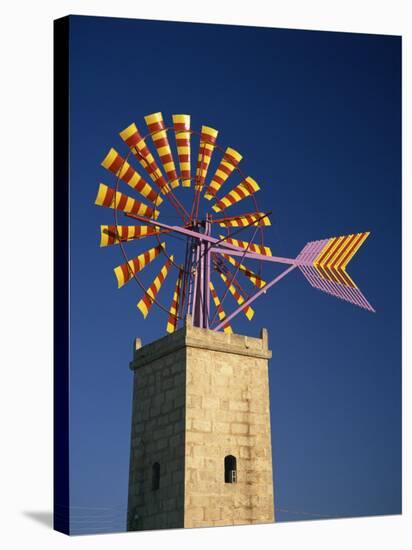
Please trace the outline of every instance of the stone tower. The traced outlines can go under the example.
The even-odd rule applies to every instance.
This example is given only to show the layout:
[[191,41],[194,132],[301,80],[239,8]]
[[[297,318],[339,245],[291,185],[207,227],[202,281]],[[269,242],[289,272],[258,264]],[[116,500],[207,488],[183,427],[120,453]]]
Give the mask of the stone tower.
[[134,372],[134,379],[127,529],[131,530],[266,523],[274,521],[274,505],[269,401],[268,364],[271,354],[268,345],[267,331],[263,328],[260,339],[194,327],[189,316],[184,327],[172,334],[142,347],[138,339],[130,367]]

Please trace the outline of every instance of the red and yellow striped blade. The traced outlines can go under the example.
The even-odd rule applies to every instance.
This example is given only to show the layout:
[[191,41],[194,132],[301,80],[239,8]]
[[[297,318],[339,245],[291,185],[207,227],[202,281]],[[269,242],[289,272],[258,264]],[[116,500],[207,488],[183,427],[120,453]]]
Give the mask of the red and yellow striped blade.
[[138,272],[142,270],[158,256],[165,247],[165,243],[161,243],[161,244],[146,251],[140,254],[134,258],[114,268],[114,272],[118,283],[118,288],[122,287]]
[[243,157],[237,151],[229,147],[228,147],[225,152],[223,157],[213,177],[211,182],[207,188],[204,197],[209,200],[216,196],[217,193],[239,163]]
[[167,325],[166,329],[168,333],[174,333],[177,327],[178,319],[177,313],[179,306],[180,301],[182,281],[183,273],[183,269],[180,267],[179,271],[173,296],[171,305],[169,309],[169,313],[168,318]]
[[257,213],[247,214],[219,219],[213,220],[214,223],[218,222],[221,227],[234,227],[259,226],[270,226],[271,224],[269,217],[263,213],[259,212]]
[[196,190],[202,189],[208,170],[215,146],[216,140],[218,135],[218,131],[207,126],[202,126],[200,138],[200,142],[198,156],[196,174]]
[[111,148],[109,152],[102,162],[102,166],[114,174],[153,203],[160,205],[163,199],[151,187],[130,165],[114,148]]
[[162,113],[158,112],[145,116],[145,120],[155,146],[171,187],[174,188],[178,186],[179,182],[175,166],[164,123]]
[[219,212],[224,210],[232,205],[237,203],[249,196],[257,192],[260,188],[257,183],[252,177],[247,177],[227,194],[214,205],[213,204],[212,208],[215,212]]
[[256,287],[261,288],[267,283],[258,275],[241,263],[236,260],[231,256],[227,254],[222,254],[225,259],[232,265],[245,275]]
[[[230,283],[226,275],[220,271],[218,271],[222,279],[232,295],[235,299],[238,305],[242,305],[245,301],[244,297],[241,295],[234,285]],[[242,310],[249,321],[254,317],[254,310],[249,306],[247,306]]]
[[219,239],[222,239],[223,243],[226,242],[240,248],[247,249],[248,251],[263,255],[272,256],[272,252],[270,247],[265,246],[252,243],[228,237],[224,237],[223,235],[219,235]]
[[141,135],[135,123],[132,123],[120,133],[120,136],[124,142],[128,145],[130,149],[139,162],[148,173],[151,179],[164,194],[166,194],[170,191],[170,187],[166,181],[151,152],[147,146],[145,141]]
[[159,211],[118,191],[118,192],[104,184],[100,183],[95,203],[96,205],[114,209],[148,218],[157,219],[159,215]]
[[120,242],[125,242],[142,238],[153,235],[160,234],[161,232],[160,228],[151,226],[141,226],[132,225],[134,226],[114,225],[101,225],[101,239],[100,246],[105,247],[117,244]]
[[166,262],[146,292],[142,299],[138,302],[137,307],[141,312],[144,318],[146,318],[153,304],[155,299],[169,272],[173,259],[172,255]]
[[368,231],[363,233],[353,234],[346,236],[336,237],[329,239],[327,243],[315,259],[313,265],[323,279],[327,279],[331,281],[349,287],[358,288],[346,271],[346,267],[355,254],[370,234]]
[[[212,282],[209,282],[210,291],[212,296],[212,298],[216,308],[219,320],[223,322],[226,317],[226,315],[216,291]],[[229,323],[225,323],[223,326],[223,329],[225,333],[231,333],[233,332],[231,327]]]
[[176,114],[172,116],[177,148],[180,173],[180,177],[183,187],[191,187],[191,170],[190,147],[190,115],[180,114]]

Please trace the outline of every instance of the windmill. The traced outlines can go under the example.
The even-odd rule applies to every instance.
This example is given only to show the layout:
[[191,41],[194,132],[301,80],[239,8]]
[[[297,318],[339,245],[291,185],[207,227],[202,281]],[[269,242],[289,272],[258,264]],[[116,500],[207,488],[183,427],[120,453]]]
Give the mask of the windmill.
[[[95,204],[113,210],[113,223],[101,226],[101,247],[119,246],[123,261],[113,269],[119,289],[133,280],[141,288],[137,306],[145,319],[155,304],[167,314],[166,331],[172,334],[189,313],[195,326],[218,331],[232,332],[231,322],[240,313],[250,321],[254,316],[253,302],[295,269],[300,271],[312,287],[372,312],[373,308],[347,272],[347,265],[370,234],[365,232],[308,242],[295,258],[277,257],[264,242],[264,230],[270,223],[270,211],[259,208],[256,198],[259,184],[241,169],[242,155],[231,147],[222,148],[218,143],[218,130],[204,125],[199,132],[191,128],[191,116],[186,114],[172,115],[172,125],[167,126],[160,112],[145,116],[146,131],[141,133],[134,122],[120,132],[124,154],[111,147],[101,164],[112,175],[112,187],[100,182]],[[158,298],[163,284],[173,271],[174,275],[172,294],[166,304]],[[268,280],[262,273],[262,265],[283,264],[284,270]],[[156,263],[155,276],[148,282],[143,281],[141,272],[147,273]],[[134,189],[131,195],[125,192],[126,185]],[[229,295],[233,305],[228,309],[226,299]]]

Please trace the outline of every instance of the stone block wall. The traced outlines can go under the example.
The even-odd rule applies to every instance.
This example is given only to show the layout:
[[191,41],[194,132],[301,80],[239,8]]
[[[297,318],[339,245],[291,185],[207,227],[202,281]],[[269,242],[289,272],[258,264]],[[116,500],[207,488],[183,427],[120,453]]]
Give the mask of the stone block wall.
[[[186,390],[185,484],[185,527],[214,526],[274,522],[274,515],[268,373],[268,359],[270,355],[267,345],[267,335],[265,331],[260,339],[190,328],[187,345]],[[227,455],[236,456],[237,470],[237,483],[224,483],[224,460]]]
[[[268,360],[271,356],[265,330],[260,338],[220,333],[191,326],[190,317],[184,327],[175,333],[135,351],[131,367],[134,372],[134,385],[129,489],[128,530],[227,525],[273,522],[274,518],[268,375]],[[237,464],[237,483],[224,483],[224,460],[227,455],[235,456]],[[158,490],[152,491],[152,466],[155,461],[160,464],[160,485]]]
[[[174,337],[166,337],[144,348],[136,349],[131,366],[134,372],[131,442],[127,530],[139,530],[184,527],[184,447],[185,425],[185,349],[181,347],[174,350],[169,347]],[[160,465],[160,481],[158,490],[152,490],[152,470],[154,462]]]

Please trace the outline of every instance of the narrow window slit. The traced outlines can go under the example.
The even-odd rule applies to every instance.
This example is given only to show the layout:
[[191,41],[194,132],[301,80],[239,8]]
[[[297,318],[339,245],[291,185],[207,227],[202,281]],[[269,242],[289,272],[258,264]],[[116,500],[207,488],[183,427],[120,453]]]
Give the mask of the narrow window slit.
[[224,460],[225,482],[226,483],[236,483],[237,481],[237,472],[236,459],[237,458],[232,455],[227,455]]
[[160,464],[157,462],[153,464],[152,469],[152,490],[155,491],[159,489],[160,485]]

